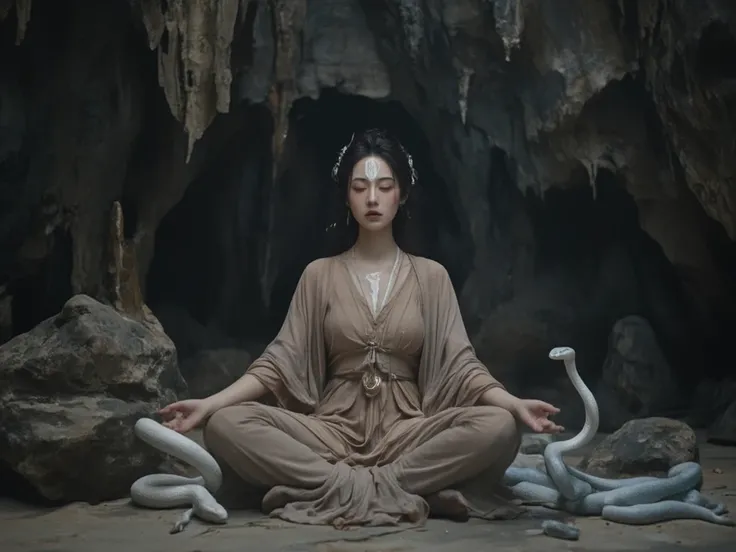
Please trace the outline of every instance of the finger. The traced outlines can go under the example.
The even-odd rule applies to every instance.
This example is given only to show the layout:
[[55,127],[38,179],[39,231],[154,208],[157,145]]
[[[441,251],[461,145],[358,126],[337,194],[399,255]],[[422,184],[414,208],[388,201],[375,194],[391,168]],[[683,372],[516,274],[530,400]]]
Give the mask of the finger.
[[524,423],[534,431],[538,433],[543,432],[544,428],[540,421],[530,416],[525,416],[521,419],[523,419]]
[[170,414],[174,412],[178,409],[180,403],[176,402],[168,405],[162,408],[157,412],[160,414]]
[[560,409],[550,404],[543,401],[538,401],[539,406],[545,411],[552,414],[560,413]]
[[556,431],[556,424],[548,420],[544,420],[542,423],[543,427],[545,433],[555,433]]

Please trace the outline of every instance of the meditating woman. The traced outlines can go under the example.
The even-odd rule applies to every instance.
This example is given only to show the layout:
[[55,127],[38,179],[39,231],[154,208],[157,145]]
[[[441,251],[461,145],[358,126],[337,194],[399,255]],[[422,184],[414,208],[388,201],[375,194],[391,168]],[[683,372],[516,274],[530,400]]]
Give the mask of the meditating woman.
[[[304,269],[280,332],[237,382],[204,400],[184,400],[161,409],[167,427],[184,433],[203,423],[205,444],[227,473],[264,492],[261,509],[277,518],[305,524],[358,525],[392,525],[402,521],[422,522],[431,513],[461,519],[473,516],[495,519],[514,517],[522,511],[500,493],[500,479],[517,454],[520,442],[519,421],[537,432],[556,432],[562,429],[548,418],[559,410],[543,401],[521,399],[509,394],[478,359],[468,338],[448,272],[437,262],[403,252],[394,241],[392,224],[417,180],[412,159],[399,142],[378,129],[356,134],[341,151],[332,174],[360,231],[354,245],[342,254],[313,261]],[[278,406],[264,404],[270,396]]]

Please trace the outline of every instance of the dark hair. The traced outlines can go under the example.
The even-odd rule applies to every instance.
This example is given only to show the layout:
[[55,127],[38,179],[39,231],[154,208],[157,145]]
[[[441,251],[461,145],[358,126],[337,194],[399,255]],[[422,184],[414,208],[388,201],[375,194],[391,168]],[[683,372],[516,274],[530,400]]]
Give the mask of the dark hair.
[[347,197],[348,184],[355,164],[365,157],[374,156],[382,158],[389,166],[398,182],[402,201],[409,198],[411,187],[416,183],[416,172],[413,165],[413,160],[400,142],[386,131],[381,129],[370,129],[354,134],[350,142],[339,152],[337,161],[333,169],[333,177],[338,185],[338,189]]
[[[344,209],[353,168],[362,159],[369,156],[380,157],[389,165],[400,188],[400,197],[403,204],[400,208],[393,223],[394,238],[402,249],[411,249],[405,236],[409,210],[408,201],[412,187],[417,183],[417,173],[414,167],[413,159],[398,139],[385,130],[373,128],[354,133],[348,143],[338,152],[337,160],[332,170],[332,176],[336,183],[340,196],[341,213],[345,213]],[[347,224],[338,222],[336,227],[341,229],[329,248],[330,253],[336,253],[335,249],[344,250],[353,244],[357,236],[357,225],[353,217],[347,217]]]

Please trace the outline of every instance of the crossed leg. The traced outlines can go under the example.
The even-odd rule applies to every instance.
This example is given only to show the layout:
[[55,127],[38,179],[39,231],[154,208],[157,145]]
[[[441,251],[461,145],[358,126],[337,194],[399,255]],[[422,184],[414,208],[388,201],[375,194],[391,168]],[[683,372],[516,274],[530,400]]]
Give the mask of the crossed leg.
[[219,499],[234,505],[252,505],[254,498],[260,500],[267,489],[280,485],[309,489],[316,488],[324,484],[333,468],[332,464],[337,458],[336,451],[343,449],[339,439],[326,425],[313,418],[274,407],[252,402],[221,409],[210,417],[204,429],[205,446],[218,462],[223,469],[223,484]]
[[[433,416],[400,423],[386,440],[387,444],[379,457],[368,455],[363,463],[360,455],[347,450],[340,436],[326,424],[315,418],[256,403],[248,403],[221,409],[208,420],[204,434],[206,446],[221,465],[226,478],[222,488],[227,495],[248,493],[253,496],[253,488],[264,492],[275,487],[288,487],[309,490],[319,489],[330,481],[337,462],[359,465],[377,466],[374,470],[385,470],[404,492],[427,498],[429,505],[440,513],[462,518],[469,508],[461,493],[451,490],[480,477],[491,483],[500,481],[503,473],[517,453],[520,440],[515,420],[507,411],[495,407],[479,406],[450,409]],[[239,487],[245,490],[232,492]]]
[[397,456],[392,447],[405,449],[391,465],[402,488],[426,498],[434,514],[455,519],[466,519],[470,516],[485,517],[515,517],[520,511],[509,505],[510,495],[500,492],[500,482],[505,471],[515,458],[520,446],[520,433],[515,418],[506,410],[491,405],[453,408],[420,420],[410,429],[397,428],[396,437],[388,441],[394,445],[386,450],[388,455]]

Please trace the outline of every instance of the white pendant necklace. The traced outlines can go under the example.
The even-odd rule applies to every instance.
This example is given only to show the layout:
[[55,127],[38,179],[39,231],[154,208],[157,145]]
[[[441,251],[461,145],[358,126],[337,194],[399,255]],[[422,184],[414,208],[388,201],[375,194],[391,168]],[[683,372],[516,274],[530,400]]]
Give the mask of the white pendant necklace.
[[[377,271],[366,273],[364,277],[368,284],[370,291],[369,296],[365,297],[368,301],[374,316],[385,306],[389,294],[395,280],[396,273],[399,263],[401,250],[397,247],[396,256],[390,274],[388,283],[384,292],[382,300],[379,306],[380,284],[382,271]],[[356,284],[365,296],[364,286],[356,279]],[[354,261],[355,258],[355,252],[353,248],[352,255]]]

